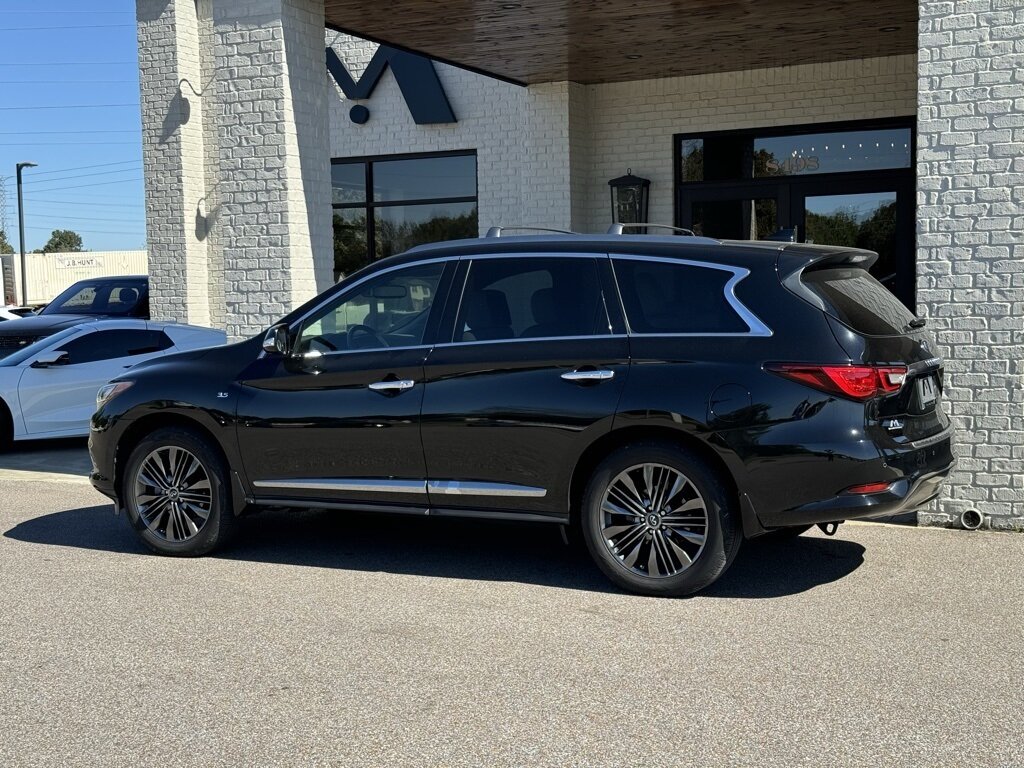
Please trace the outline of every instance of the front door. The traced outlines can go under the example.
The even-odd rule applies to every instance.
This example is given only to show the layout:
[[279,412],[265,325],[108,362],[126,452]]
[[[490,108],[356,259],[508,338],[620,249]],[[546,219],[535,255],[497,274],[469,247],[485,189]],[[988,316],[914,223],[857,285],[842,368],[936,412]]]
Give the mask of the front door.
[[90,330],[54,347],[53,352],[63,352],[65,356],[59,363],[39,369],[28,364],[19,382],[19,398],[27,433],[32,436],[53,436],[67,434],[87,434],[89,420],[96,407],[96,394],[101,387],[131,367],[167,350],[172,346],[170,339],[160,330],[109,328],[102,330]]
[[287,357],[268,355],[256,361],[243,375],[238,410],[238,442],[246,474],[258,501],[292,500],[363,505],[426,505],[425,466],[419,428],[420,407],[423,399],[423,367],[435,314],[441,307],[438,297],[444,290],[445,263],[435,262],[391,270],[364,280],[312,312],[297,328],[293,353]]
[[444,334],[447,343],[435,345],[427,362],[422,428],[433,514],[530,515],[563,521],[568,513],[571,469],[586,446],[610,428],[628,372],[628,343],[618,311],[607,257],[549,255],[472,259],[463,262],[452,293],[463,297],[459,306],[449,306]]

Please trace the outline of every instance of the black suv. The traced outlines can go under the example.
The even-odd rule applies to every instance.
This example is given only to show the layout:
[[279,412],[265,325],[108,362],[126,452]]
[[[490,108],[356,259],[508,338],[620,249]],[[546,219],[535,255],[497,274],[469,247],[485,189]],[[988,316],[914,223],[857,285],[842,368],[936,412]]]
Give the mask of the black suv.
[[113,276],[86,279],[72,285],[36,314],[0,326],[0,358],[7,357],[34,342],[68,328],[101,319],[120,318],[149,319],[148,296],[148,278],[144,276]]
[[319,508],[547,522],[578,527],[594,560],[613,581],[630,591],[682,596],[710,584],[726,570],[744,537],[911,510],[935,497],[952,464],[950,423],[942,408],[943,370],[922,324],[867,272],[875,253],[799,244],[727,242],[695,237],[567,235],[487,238],[420,247],[369,266],[291,313],[262,336],[231,346],[172,355],[136,367],[102,390],[90,437],[94,486],[117,502],[148,547],[170,555],[201,555],[224,543],[242,512],[261,507]]

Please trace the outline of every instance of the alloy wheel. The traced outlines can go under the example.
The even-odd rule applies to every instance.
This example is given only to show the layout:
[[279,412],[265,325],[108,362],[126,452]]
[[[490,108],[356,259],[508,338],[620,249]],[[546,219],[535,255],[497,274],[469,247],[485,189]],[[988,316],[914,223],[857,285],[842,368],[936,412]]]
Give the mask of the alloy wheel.
[[139,466],[134,482],[134,498],[140,519],[151,533],[168,542],[181,542],[191,539],[199,533],[207,522],[213,506],[213,494],[210,476],[200,460],[188,450],[174,445],[159,448],[149,453]]
[[652,578],[664,578],[674,576],[686,570],[697,560],[704,548],[708,529],[708,515],[706,502],[693,483],[679,471],[663,464],[645,463],[628,468],[617,475],[608,486],[601,504],[601,536],[609,550],[622,566],[636,574]]

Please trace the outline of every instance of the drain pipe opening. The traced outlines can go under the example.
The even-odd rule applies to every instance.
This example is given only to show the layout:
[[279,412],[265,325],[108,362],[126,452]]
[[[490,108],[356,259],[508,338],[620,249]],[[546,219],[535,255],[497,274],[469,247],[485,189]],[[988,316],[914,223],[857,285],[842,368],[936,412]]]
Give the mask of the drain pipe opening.
[[959,520],[961,526],[967,530],[977,530],[982,526],[984,519],[982,514],[976,510],[970,509],[962,513]]

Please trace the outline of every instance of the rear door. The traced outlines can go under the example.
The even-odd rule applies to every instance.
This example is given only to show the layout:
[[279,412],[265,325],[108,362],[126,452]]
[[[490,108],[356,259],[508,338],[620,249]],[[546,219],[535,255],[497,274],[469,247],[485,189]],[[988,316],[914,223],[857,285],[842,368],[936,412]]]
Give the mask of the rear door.
[[567,513],[571,470],[584,448],[610,428],[628,372],[628,343],[616,308],[607,257],[590,254],[553,254],[467,258],[462,261],[452,294],[446,314],[444,342],[436,345],[427,359],[421,429],[427,465],[430,505],[438,513],[530,514],[563,520]]

